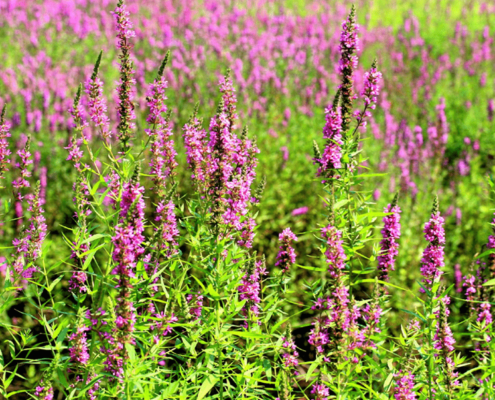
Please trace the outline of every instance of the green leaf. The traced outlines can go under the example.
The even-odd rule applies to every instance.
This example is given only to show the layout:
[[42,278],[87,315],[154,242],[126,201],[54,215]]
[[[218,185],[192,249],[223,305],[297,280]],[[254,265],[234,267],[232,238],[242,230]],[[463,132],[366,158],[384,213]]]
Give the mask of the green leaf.
[[7,343],[9,348],[10,354],[12,358],[15,358],[15,346],[13,342],[9,340],[4,341]]
[[131,361],[134,361],[135,359],[135,350],[134,346],[128,343],[126,343],[125,346],[128,354]]
[[393,372],[392,374],[391,372],[387,377],[384,384],[384,388],[388,388],[391,383],[394,376]]
[[269,335],[259,333],[240,331],[227,331],[226,333],[228,334],[237,336],[245,338],[261,338],[259,339],[265,338],[269,338]]
[[344,200],[338,201],[334,206],[334,210],[336,210],[342,207],[348,203],[350,201],[346,199]]
[[64,275],[62,274],[52,282],[48,288],[48,292],[51,293],[53,289],[64,277]]
[[110,237],[110,235],[106,234],[96,234],[85,240],[81,242],[81,244],[85,244],[96,240],[105,237]]
[[215,290],[211,284],[209,284],[207,289],[209,294],[213,297],[216,298],[220,298],[220,296],[216,290]]
[[212,375],[208,375],[203,382],[199,391],[198,394],[197,400],[201,400],[206,396],[216,383],[218,380],[218,378]]
[[56,341],[57,343],[62,344],[65,339],[69,329],[70,328],[66,327],[58,334]]
[[306,381],[307,381],[312,378],[311,377],[312,373],[314,372],[317,367],[319,367],[320,363],[318,361],[320,360],[318,359],[311,363],[311,365],[306,373]]
[[490,279],[492,280],[489,280],[482,285],[484,286],[491,286],[495,285],[495,279]]
[[263,362],[263,367],[265,371],[267,377],[270,379],[272,378],[272,370],[270,361],[266,359],[264,359]]
[[14,371],[10,374],[9,378],[5,381],[4,386],[6,388],[8,388],[13,380],[17,373],[17,371],[19,364],[16,364]]
[[321,268],[308,266],[304,266],[302,265],[296,264],[297,267],[300,268],[313,271],[326,271],[326,268]]

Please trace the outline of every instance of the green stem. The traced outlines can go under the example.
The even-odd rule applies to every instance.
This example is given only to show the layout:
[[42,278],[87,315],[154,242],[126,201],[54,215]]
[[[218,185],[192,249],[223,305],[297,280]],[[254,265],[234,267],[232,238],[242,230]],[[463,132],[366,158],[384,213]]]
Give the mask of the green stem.
[[429,345],[430,353],[427,360],[428,378],[428,382],[429,398],[433,400],[432,385],[432,380],[431,361],[432,353],[431,355],[431,350],[433,346],[432,342],[431,333],[431,320],[430,316],[432,312],[432,308],[431,299],[429,299],[427,307],[428,307],[428,312],[426,316],[427,317],[428,335],[428,343]]

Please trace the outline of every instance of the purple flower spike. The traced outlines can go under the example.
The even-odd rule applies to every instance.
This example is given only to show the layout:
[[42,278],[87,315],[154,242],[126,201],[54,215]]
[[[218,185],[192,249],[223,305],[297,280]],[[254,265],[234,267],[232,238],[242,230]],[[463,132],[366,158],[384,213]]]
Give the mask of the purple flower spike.
[[382,74],[377,70],[376,65],[376,61],[374,61],[370,70],[365,73],[365,85],[361,95],[363,97],[365,105],[363,112],[356,111],[355,115],[356,117],[358,126],[365,127],[366,123],[365,118],[371,117],[371,113],[370,110],[374,110],[376,108],[377,98],[380,92],[380,88],[378,82],[382,78]]
[[353,5],[351,11],[346,21],[342,22],[342,29],[340,41],[340,49],[341,55],[339,67],[342,77],[342,83],[340,87],[342,98],[342,130],[345,134],[350,126],[353,103],[355,96],[353,88],[353,78],[354,70],[357,68],[358,58],[356,54],[359,50],[359,46],[357,33],[359,28],[358,24],[356,22],[355,7]]
[[449,314],[447,306],[450,302],[450,298],[446,296],[440,300],[440,310],[438,316],[436,332],[434,336],[434,341],[433,348],[439,352],[434,357],[441,357],[444,371],[447,382],[447,387],[450,392],[453,387],[459,385],[459,383],[456,379],[459,372],[454,372],[455,366],[450,354],[454,351],[454,345],[456,342],[453,336],[451,329],[448,324],[447,318]]
[[134,86],[136,82],[134,75],[133,63],[130,58],[130,51],[132,47],[128,40],[136,36],[132,24],[129,19],[129,13],[123,0],[119,0],[117,7],[113,13],[115,18],[118,42],[117,47],[121,50],[120,61],[120,80],[117,92],[119,100],[118,111],[119,122],[118,129],[119,140],[121,141],[123,153],[130,148],[128,142],[132,136],[131,132],[135,129],[135,125],[132,121],[136,119],[133,101],[135,94],[135,90]]
[[423,277],[422,281],[428,289],[431,289],[435,280],[438,280],[443,273],[440,268],[444,266],[444,249],[445,241],[444,218],[440,216],[437,196],[435,198],[433,210],[430,220],[425,225],[424,229],[425,239],[430,242],[424,251],[421,263],[422,261],[421,273]]
[[48,385],[40,386],[43,385],[43,381],[40,381],[40,385],[36,387],[34,395],[40,400],[53,400],[54,395],[52,386]]
[[89,98],[88,104],[89,110],[89,115],[96,127],[100,129],[100,133],[105,140],[111,138],[112,134],[109,127],[110,121],[107,112],[107,108],[106,101],[103,95],[103,83],[98,76],[99,65],[100,65],[102,54],[101,52],[98,58],[92,75],[85,83],[85,92]]
[[314,384],[312,387],[311,394],[314,395],[314,400],[327,400],[329,395],[329,391],[328,387],[323,384]]
[[317,176],[322,176],[329,179],[335,169],[342,168],[341,157],[342,159],[342,151],[341,147],[343,143],[341,131],[342,120],[340,112],[340,107],[335,106],[325,110],[326,114],[326,123],[323,129],[323,135],[326,140],[326,146],[322,155],[321,158],[315,160],[319,165]]
[[131,180],[124,184],[120,206],[120,218],[119,223],[115,229],[115,233],[112,239],[114,246],[112,258],[116,265],[111,274],[118,275],[118,286],[120,289],[120,293],[117,299],[116,324],[119,331],[119,340],[123,343],[132,343],[133,340],[131,335],[134,330],[135,314],[135,309],[130,298],[131,280],[135,274],[135,267],[138,260],[144,251],[142,244],[144,240],[144,211],[145,205],[143,197],[144,187],[139,184],[139,168],[137,167]]
[[327,242],[327,248],[325,252],[326,260],[328,267],[328,271],[331,277],[335,279],[343,274],[342,272],[345,267],[345,261],[347,258],[344,251],[343,246],[342,232],[336,229],[334,226],[329,225],[322,229],[322,236]]
[[298,240],[297,236],[289,229],[291,228],[286,228],[279,236],[279,240],[281,244],[279,252],[277,256],[277,260],[274,266],[280,266],[282,269],[282,273],[286,273],[290,270],[290,266],[295,263],[296,259],[296,255],[294,250],[292,246],[292,242]]
[[408,372],[404,372],[400,371],[400,373],[394,375],[398,378],[395,383],[394,392],[394,396],[395,400],[416,400],[417,397],[414,391],[414,380],[415,376]]
[[4,174],[8,169],[8,164],[11,162],[8,158],[11,153],[8,147],[9,146],[7,138],[11,136],[10,131],[10,123],[5,120],[5,106],[4,106],[0,115],[0,179],[4,178]]
[[69,337],[69,341],[72,343],[72,347],[69,349],[70,353],[70,358],[71,362],[85,365],[88,363],[89,359],[88,347],[87,342],[86,331],[91,330],[83,325],[80,326],[78,326],[76,332],[71,334]]
[[383,218],[384,226],[381,232],[382,234],[382,239],[380,243],[381,250],[378,259],[379,280],[388,281],[389,277],[389,272],[395,270],[395,258],[397,257],[399,245],[397,241],[399,240],[401,233],[400,216],[401,210],[397,203],[397,194],[393,202],[383,209],[385,213],[393,213]]

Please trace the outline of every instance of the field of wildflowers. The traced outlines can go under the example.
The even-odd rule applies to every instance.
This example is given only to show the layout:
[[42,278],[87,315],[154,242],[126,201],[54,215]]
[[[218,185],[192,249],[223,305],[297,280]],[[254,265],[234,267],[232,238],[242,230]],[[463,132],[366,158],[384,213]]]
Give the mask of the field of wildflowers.
[[347,1],[117,0],[0,0],[0,42],[4,50],[0,73],[0,399],[280,399],[381,399],[386,400],[495,399],[495,346],[492,335],[495,276],[495,136],[495,43],[495,4],[481,1]]

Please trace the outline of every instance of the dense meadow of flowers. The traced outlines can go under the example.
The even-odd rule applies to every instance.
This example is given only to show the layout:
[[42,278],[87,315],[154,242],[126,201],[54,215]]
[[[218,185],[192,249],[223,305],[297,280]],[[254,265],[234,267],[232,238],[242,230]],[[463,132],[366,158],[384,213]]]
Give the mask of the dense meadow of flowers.
[[491,336],[495,279],[495,234],[492,135],[495,110],[494,39],[495,7],[489,3],[441,5],[426,1],[431,10],[425,31],[411,9],[389,24],[378,24],[374,13],[386,13],[365,2],[329,4],[319,0],[281,4],[276,2],[91,0],[26,1],[0,0],[0,42],[9,45],[0,73],[0,399],[62,399],[368,399],[413,400],[495,398],[495,344]]

